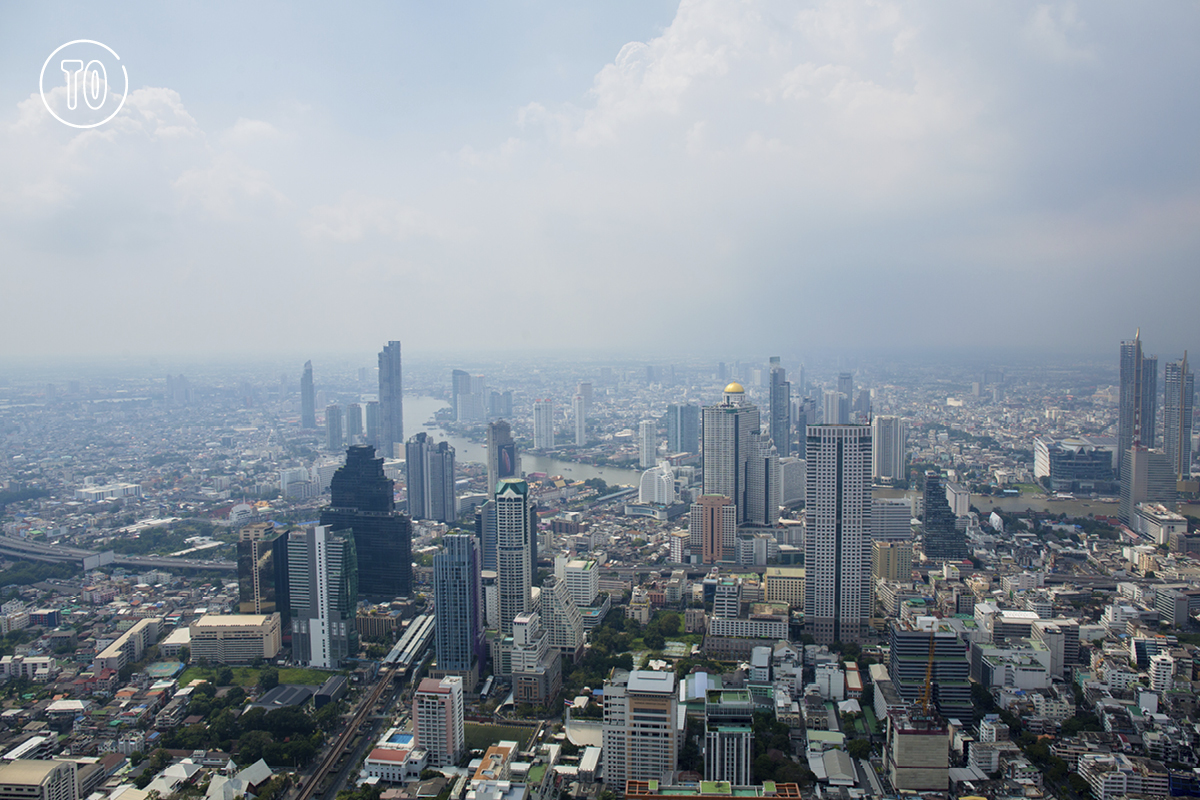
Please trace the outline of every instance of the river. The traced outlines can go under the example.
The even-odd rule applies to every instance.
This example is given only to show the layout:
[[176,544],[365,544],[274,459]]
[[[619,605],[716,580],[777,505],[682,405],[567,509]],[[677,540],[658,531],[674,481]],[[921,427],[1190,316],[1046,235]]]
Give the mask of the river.
[[[456,459],[461,462],[486,463],[486,449],[483,445],[457,435],[450,434],[440,428],[429,428],[424,425],[441,409],[449,408],[449,404],[437,398],[405,396],[404,401],[404,428],[406,437],[421,431],[428,431],[440,440],[448,441],[455,449]],[[579,480],[599,478],[609,485],[637,486],[640,479],[640,471],[614,467],[596,466],[542,456],[536,456],[522,451],[520,455],[521,467],[525,473],[538,472]]]

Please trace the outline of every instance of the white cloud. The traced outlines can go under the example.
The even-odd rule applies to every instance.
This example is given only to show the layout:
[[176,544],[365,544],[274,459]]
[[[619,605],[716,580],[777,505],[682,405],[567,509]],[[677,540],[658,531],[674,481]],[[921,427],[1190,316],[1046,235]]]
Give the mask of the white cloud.
[[1079,42],[1086,30],[1086,25],[1082,20],[1074,3],[1067,3],[1057,7],[1045,3],[1033,9],[1022,32],[1025,42],[1036,52],[1048,60],[1065,63],[1092,63],[1097,56],[1092,45]]
[[348,195],[335,205],[322,205],[313,208],[303,227],[305,234],[314,239],[327,239],[342,243],[360,242],[374,233],[399,242],[420,237],[445,237],[449,230],[430,215],[415,208],[384,197],[355,195]]

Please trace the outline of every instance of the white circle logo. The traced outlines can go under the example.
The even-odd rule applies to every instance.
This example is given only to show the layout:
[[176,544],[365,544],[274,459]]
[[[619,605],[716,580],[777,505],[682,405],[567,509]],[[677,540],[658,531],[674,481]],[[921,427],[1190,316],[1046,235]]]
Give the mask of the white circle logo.
[[[109,121],[121,110],[128,95],[129,85],[127,70],[116,53],[106,45],[97,41],[80,39],[66,43],[51,53],[42,68],[39,80],[39,90],[45,107],[60,122],[74,128],[85,129],[97,127]],[[111,90],[109,79],[117,74],[118,67],[124,79],[124,86],[119,94]],[[51,76],[49,92],[46,83],[48,68]],[[62,75],[61,83],[54,80],[55,74]]]

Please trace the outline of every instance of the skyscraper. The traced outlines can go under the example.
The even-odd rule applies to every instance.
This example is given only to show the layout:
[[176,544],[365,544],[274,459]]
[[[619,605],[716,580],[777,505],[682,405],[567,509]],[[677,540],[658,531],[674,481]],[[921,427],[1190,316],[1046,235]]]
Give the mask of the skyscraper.
[[779,522],[780,492],[781,487],[779,457],[771,437],[758,433],[752,433],[748,438],[745,474],[744,519],[745,524],[767,527],[773,527]]
[[460,677],[449,676],[439,679],[423,678],[413,696],[413,731],[417,745],[428,752],[430,765],[435,767],[456,766],[463,757],[466,745],[465,739],[463,683]]
[[573,599],[565,581],[549,575],[544,582],[541,591],[541,618],[543,627],[549,638],[549,646],[574,662],[583,655],[584,631],[581,614]]
[[451,409],[456,421],[460,420],[459,413],[459,397],[470,393],[471,389],[471,377],[469,373],[463,370],[455,369],[452,372],[451,399]]
[[700,448],[700,436],[701,422],[700,407],[688,404],[670,404],[667,410],[667,429],[668,449],[670,453],[698,453]]
[[873,457],[872,476],[874,480],[892,482],[907,478],[906,462],[907,422],[902,418],[884,415],[875,417],[872,421]]
[[605,784],[614,787],[625,787],[627,780],[668,780],[677,768],[679,726],[677,710],[677,686],[674,671],[625,670],[614,668],[603,684],[604,700],[602,731],[602,753]]
[[736,382],[726,385],[722,404],[703,407],[703,459],[703,494],[720,494],[730,498],[735,503],[738,524],[745,521],[745,496],[746,466],[750,456],[749,442],[750,434],[760,432],[760,416],[757,407],[746,401],[743,387]]
[[816,401],[810,397],[802,397],[797,403],[795,419],[795,425],[797,433],[795,454],[802,459],[806,458],[807,436],[806,427],[818,423],[818,409]]
[[[850,406],[848,398],[841,392],[826,389],[823,394],[822,424],[828,425],[835,424],[850,424]],[[808,421],[810,425],[814,423]]]
[[593,400],[593,385],[591,381],[580,381],[577,386],[577,394],[583,397],[585,405],[585,411],[591,411]]
[[437,617],[435,636],[437,672],[455,674],[463,678],[466,689],[473,691],[478,682],[485,655],[483,632],[484,610],[482,593],[480,549],[475,537],[468,534],[455,533],[442,536],[442,549],[433,559],[435,609]]
[[745,689],[730,690],[708,689],[705,703],[705,753],[704,778],[710,781],[727,781],[733,785],[744,786],[751,784],[752,738],[752,728],[755,706],[749,691]]
[[961,560],[969,556],[965,538],[965,531],[958,530],[956,524],[956,516],[947,498],[946,491],[940,473],[930,470],[925,473],[924,491],[923,538],[923,550],[927,559],[931,561]]
[[587,407],[585,399],[582,395],[578,394],[573,397],[572,405],[575,439],[576,446],[583,446],[587,443],[586,426],[586,415]]
[[1192,454],[1192,436],[1194,405],[1194,374],[1189,370],[1186,351],[1183,360],[1166,364],[1164,375],[1165,392],[1164,413],[1164,451],[1179,480],[1190,479]]
[[335,531],[352,531],[358,561],[357,588],[363,598],[386,600],[409,595],[412,587],[411,522],[408,515],[395,511],[393,481],[384,474],[382,458],[375,457],[374,448],[364,445],[348,447],[345,465],[337,470],[331,481],[331,504],[320,513],[321,524]]
[[379,354],[379,389],[380,421],[379,444],[384,458],[396,458],[397,446],[404,443],[403,408],[403,392],[401,346],[400,341],[390,341]]
[[306,360],[301,380],[301,429],[316,430],[315,403],[315,397],[312,362]]
[[334,452],[340,451],[344,445],[342,408],[336,404],[330,404],[325,411],[325,420],[327,440],[327,449]]
[[377,448],[378,452],[382,452],[379,442],[380,432],[381,428],[380,423],[380,405],[378,401],[367,401],[365,408],[365,435],[366,443]]
[[1119,470],[1125,454],[1132,445],[1139,445],[1152,449],[1155,445],[1155,417],[1157,394],[1157,357],[1147,357],[1143,355],[1139,328],[1133,341],[1123,341],[1120,346],[1120,381],[1118,435],[1118,459]]
[[240,530],[237,548],[239,595],[237,613],[246,615],[281,614],[281,631],[290,637],[290,615],[288,587],[287,537],[270,522],[247,525]]
[[701,563],[710,564],[723,560],[732,561],[736,559],[737,511],[730,498],[719,494],[706,494],[697,498],[691,506],[689,516],[689,548],[693,557],[699,555]]
[[494,499],[497,561],[497,584],[499,597],[501,632],[511,635],[513,619],[518,615],[530,611],[532,566],[531,561],[531,501],[528,484],[523,479],[505,478],[499,482]]
[[542,450],[554,449],[554,433],[553,404],[550,399],[540,399],[534,401],[534,417],[533,421],[534,435],[534,448]]
[[1177,476],[1175,469],[1163,450],[1133,445],[1124,453],[1120,484],[1121,492],[1118,518],[1127,525],[1131,524],[1137,505],[1143,502],[1152,502],[1173,505],[1177,500]]
[[805,560],[806,569],[805,602],[806,629],[819,644],[862,640],[870,610],[871,520],[871,428],[864,425],[809,425],[807,433],[806,521]]
[[406,480],[409,513],[412,519],[433,520],[450,524],[457,520],[457,507],[455,491],[455,450],[446,442],[435,443],[426,432],[419,432],[406,443]]
[[345,416],[345,424],[344,426],[346,441],[351,444],[361,444],[364,433],[362,404],[354,403],[347,406]]
[[780,457],[791,456],[792,448],[791,385],[786,378],[786,371],[778,363],[778,357],[773,357],[770,375],[770,395],[769,418],[770,436]]
[[355,539],[348,533],[335,533],[327,526],[321,525],[306,530],[289,532],[287,543],[288,578],[291,613],[293,658],[300,663],[318,668],[338,669],[346,659],[357,655],[358,639],[355,623],[358,593]]
[[643,469],[649,469],[657,464],[657,436],[656,425],[653,420],[644,420],[639,423],[638,435],[639,451],[639,466]]
[[486,444],[487,444],[488,496],[493,497],[500,481],[505,478],[520,477],[520,461],[515,442],[512,436],[510,424],[502,419],[488,424]]

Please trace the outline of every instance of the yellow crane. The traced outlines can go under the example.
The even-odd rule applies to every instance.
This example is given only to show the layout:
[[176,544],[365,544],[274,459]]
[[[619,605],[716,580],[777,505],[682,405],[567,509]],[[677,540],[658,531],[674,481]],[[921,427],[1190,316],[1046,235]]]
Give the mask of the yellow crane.
[[931,632],[928,655],[927,669],[925,678],[925,682],[918,702],[923,712],[927,717],[930,713],[930,707],[932,699],[932,680],[934,663],[936,648],[936,623]]

